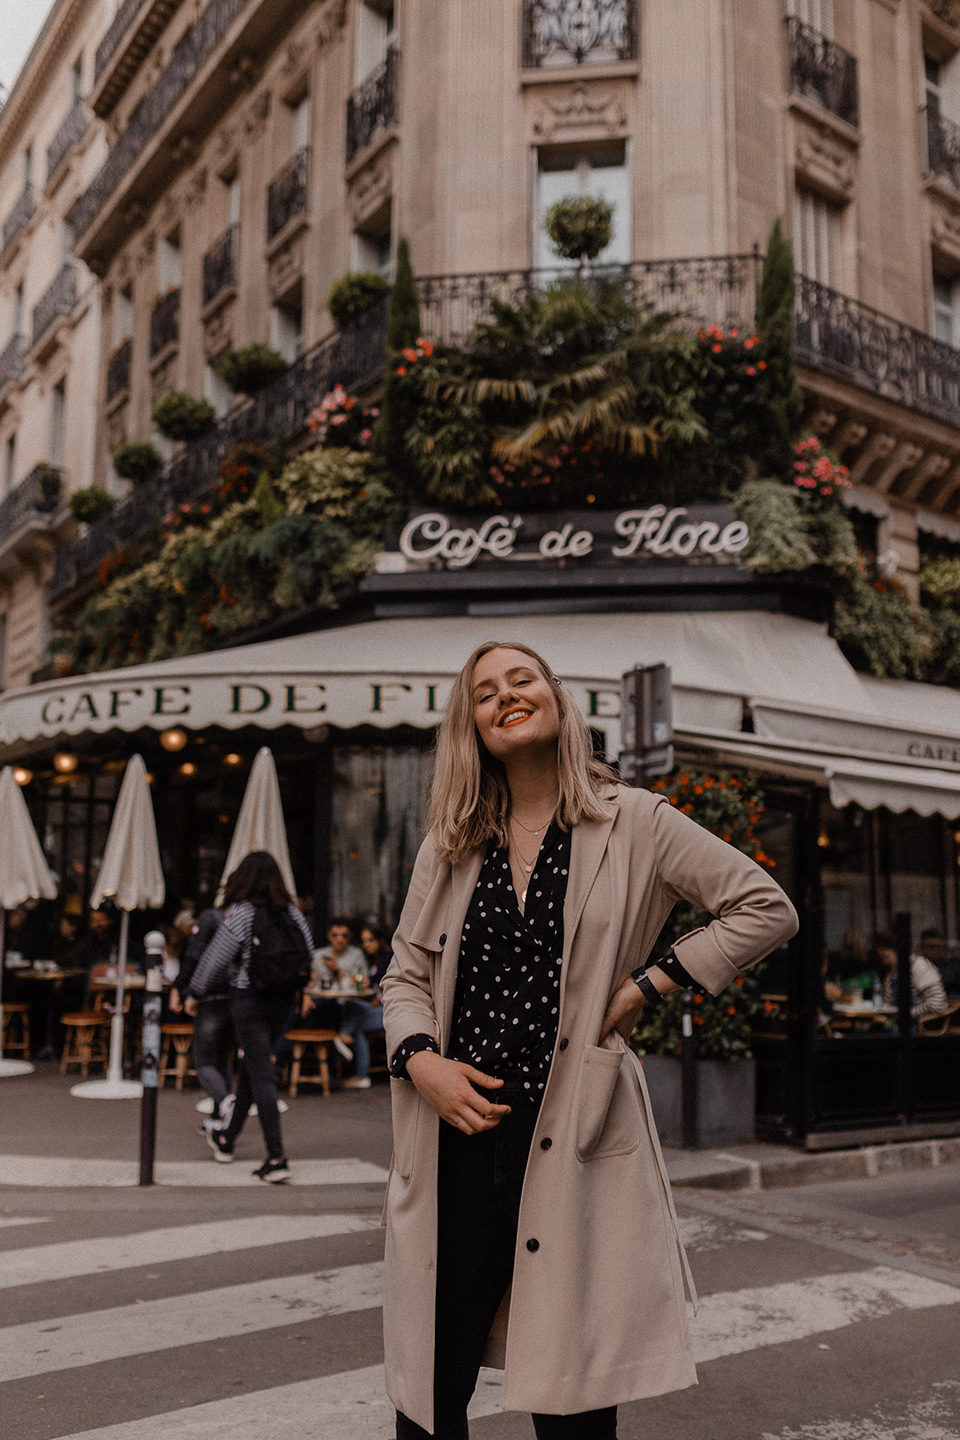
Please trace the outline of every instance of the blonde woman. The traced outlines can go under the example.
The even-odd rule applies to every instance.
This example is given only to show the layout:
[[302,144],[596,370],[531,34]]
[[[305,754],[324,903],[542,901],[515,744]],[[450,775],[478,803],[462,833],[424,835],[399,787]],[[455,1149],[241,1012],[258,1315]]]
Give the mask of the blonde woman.
[[[419,854],[382,990],[392,1077],[395,1153],[387,1201],[387,1251],[384,1312],[387,1390],[397,1409],[397,1440],[466,1440],[466,1410],[482,1362],[505,1368],[504,1407],[532,1412],[537,1440],[612,1440],[619,1403],[696,1384],[685,1321],[684,1260],[642,1073],[625,1043],[642,1009],[687,983],[715,994],[797,931],[796,914],[781,889],[757,865],[646,791],[625,788],[593,756],[586,724],[546,661],[523,644],[490,643],[476,649],[456,681],[440,731],[428,836]],[[646,970],[643,964],[675,902],[683,897],[718,918],[677,943],[675,956]]]

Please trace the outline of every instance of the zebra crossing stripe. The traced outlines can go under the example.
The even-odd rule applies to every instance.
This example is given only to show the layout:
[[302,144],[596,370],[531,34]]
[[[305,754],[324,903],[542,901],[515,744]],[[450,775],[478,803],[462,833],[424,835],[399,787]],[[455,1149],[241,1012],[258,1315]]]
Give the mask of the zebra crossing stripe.
[[25,1226],[35,1224],[49,1223],[52,1217],[46,1216],[30,1216],[26,1217],[10,1216],[5,1217],[0,1217],[0,1228]]
[[[138,1185],[138,1163],[134,1161],[13,1155],[0,1155],[0,1186],[63,1188],[89,1187],[109,1188]],[[165,1186],[217,1188],[258,1187],[262,1184],[252,1173],[259,1160],[255,1152],[231,1165],[216,1165],[211,1158],[193,1161],[157,1163],[155,1174],[156,1183]],[[292,1160],[292,1185],[336,1185],[383,1184],[388,1180],[388,1171],[375,1164],[357,1159]]]
[[0,1262],[0,1289],[104,1273],[296,1241],[325,1238],[379,1227],[379,1217],[350,1213],[325,1213],[310,1215],[269,1215],[159,1229],[124,1235],[74,1241],[3,1252]]

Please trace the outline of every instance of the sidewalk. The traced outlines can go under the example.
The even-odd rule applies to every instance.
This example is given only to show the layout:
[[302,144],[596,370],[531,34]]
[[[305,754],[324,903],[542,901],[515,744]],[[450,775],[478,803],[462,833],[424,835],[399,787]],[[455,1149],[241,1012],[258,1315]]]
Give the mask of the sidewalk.
[[898,1171],[912,1171],[960,1163],[960,1138],[897,1142],[810,1154],[791,1147],[760,1143],[735,1147],[722,1151],[686,1151],[668,1148],[663,1149],[672,1186],[737,1191],[782,1188],[866,1178]]

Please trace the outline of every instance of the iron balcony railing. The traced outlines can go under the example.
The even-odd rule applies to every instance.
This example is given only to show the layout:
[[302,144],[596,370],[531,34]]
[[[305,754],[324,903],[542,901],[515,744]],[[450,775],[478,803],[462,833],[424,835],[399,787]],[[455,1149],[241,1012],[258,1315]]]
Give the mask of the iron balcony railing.
[[33,186],[27,182],[14,206],[4,221],[2,236],[2,252],[6,253],[20,232],[30,219],[34,212],[35,206]]
[[108,403],[130,388],[132,349],[132,341],[128,337],[113,352],[108,363],[106,377],[106,399]]
[[398,51],[392,44],[387,51],[385,61],[351,95],[347,102],[346,133],[346,159],[348,163],[397,119]]
[[960,126],[940,113],[938,108],[929,97],[926,112],[927,162],[931,173],[945,180],[954,189],[960,191]]
[[267,198],[267,238],[268,242],[281,232],[292,219],[307,212],[309,171],[309,148],[304,148],[295,154],[285,167],[274,176],[268,187]]
[[159,299],[152,312],[150,322],[149,354],[151,361],[168,346],[179,342],[180,289],[170,290]]
[[75,205],[72,215],[75,233],[78,237],[84,234],[137,159],[144,147],[171,111],[248,0],[211,0],[174,49],[170,60],[156,83],[132,113],[120,137],[97,176]]
[[18,333],[13,335],[4,348],[0,353],[0,389],[9,381],[19,377],[23,369],[24,357],[23,337]]
[[938,340],[808,278],[798,276],[795,341],[798,359],[818,370],[825,371],[904,406],[942,419],[960,428],[960,351]]
[[239,226],[235,222],[228,227],[204,256],[203,263],[202,295],[204,306],[212,302],[222,291],[236,284],[239,230]]
[[795,17],[788,19],[791,87],[793,92],[805,96],[854,127],[859,123],[858,75],[856,58],[818,31]]
[[523,8],[523,63],[526,68],[609,63],[635,59],[637,55],[637,0],[525,0]]
[[36,345],[48,330],[58,316],[67,316],[71,314],[76,303],[77,293],[75,266],[69,262],[62,266],[56,277],[32,310],[32,344]]
[[99,81],[102,74],[134,19],[145,4],[147,0],[124,0],[97,48],[95,56],[95,83]]
[[87,108],[83,98],[76,96],[68,113],[47,151],[47,179],[50,180],[61,164],[71,146],[79,141],[85,133],[88,121]]
[[7,536],[26,520],[35,515],[45,516],[54,513],[59,507],[62,490],[61,472],[56,468],[46,463],[35,467],[0,503],[0,536]]

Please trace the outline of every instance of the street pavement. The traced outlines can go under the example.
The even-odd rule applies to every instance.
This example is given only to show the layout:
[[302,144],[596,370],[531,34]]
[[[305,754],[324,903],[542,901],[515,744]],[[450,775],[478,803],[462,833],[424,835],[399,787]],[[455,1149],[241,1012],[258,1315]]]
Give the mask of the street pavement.
[[[390,1145],[386,1087],[360,1093],[298,1097],[283,1120],[299,1183],[270,1189],[252,1179],[262,1143],[251,1121],[232,1167],[213,1165],[197,1132],[196,1091],[161,1095],[160,1164],[185,1167],[191,1178],[141,1191],[123,1178],[136,1150],[137,1104],[76,1101],[56,1075],[2,1083],[0,1155],[44,1164],[30,1184],[0,1159],[0,1440],[386,1440],[394,1431],[382,1386],[380,1201]],[[960,1165],[835,1184],[732,1194],[683,1188],[675,1193],[702,1305],[691,1326],[701,1384],[695,1389],[621,1407],[620,1440],[960,1440]],[[475,1401],[474,1440],[532,1440],[528,1417],[499,1413],[499,1373],[484,1371]],[[77,1185],[62,1166],[79,1162],[118,1166],[113,1180]]]

